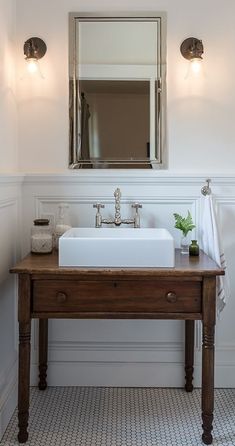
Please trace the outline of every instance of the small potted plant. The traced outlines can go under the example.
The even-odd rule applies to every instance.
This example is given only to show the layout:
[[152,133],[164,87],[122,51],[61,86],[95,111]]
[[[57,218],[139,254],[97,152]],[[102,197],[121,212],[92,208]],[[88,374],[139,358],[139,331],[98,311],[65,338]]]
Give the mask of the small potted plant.
[[195,227],[195,226],[193,222],[192,217],[189,211],[187,217],[183,217],[179,214],[175,213],[173,214],[175,219],[175,228],[180,230],[182,231],[181,242],[181,253],[184,254],[188,254],[189,250],[188,234],[190,230],[191,232]]

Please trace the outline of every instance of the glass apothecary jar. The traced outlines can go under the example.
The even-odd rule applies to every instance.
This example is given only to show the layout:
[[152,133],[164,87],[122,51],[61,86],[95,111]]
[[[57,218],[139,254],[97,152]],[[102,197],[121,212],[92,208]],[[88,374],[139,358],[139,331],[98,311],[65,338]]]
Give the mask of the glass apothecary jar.
[[60,203],[58,207],[58,216],[55,227],[54,240],[54,246],[57,250],[59,246],[59,239],[67,230],[71,228],[69,213],[69,205],[66,203]]
[[199,256],[199,246],[197,242],[197,240],[192,240],[190,245],[189,248],[189,255],[192,256]]
[[46,219],[37,219],[35,220],[34,221],[34,225],[31,230],[31,253],[42,254],[52,253],[53,243],[52,231],[48,221],[50,220]]

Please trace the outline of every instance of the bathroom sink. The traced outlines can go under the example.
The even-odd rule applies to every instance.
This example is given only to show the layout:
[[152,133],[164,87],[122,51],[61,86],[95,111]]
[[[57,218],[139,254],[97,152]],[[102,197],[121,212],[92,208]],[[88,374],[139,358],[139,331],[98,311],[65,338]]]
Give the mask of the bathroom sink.
[[174,267],[174,240],[170,233],[164,228],[72,228],[65,232],[63,236],[59,238],[59,266],[98,267]]

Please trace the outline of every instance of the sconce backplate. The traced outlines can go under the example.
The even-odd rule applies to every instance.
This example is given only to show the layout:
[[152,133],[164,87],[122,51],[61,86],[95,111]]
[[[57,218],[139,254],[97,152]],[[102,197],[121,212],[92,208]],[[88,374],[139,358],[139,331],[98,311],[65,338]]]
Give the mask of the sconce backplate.
[[37,37],[31,37],[31,38],[27,40],[24,44],[24,55],[28,58],[32,57],[37,59],[41,59],[45,54],[47,50],[47,47],[44,41],[41,39]]
[[180,49],[182,56],[188,60],[190,60],[194,58],[198,58],[200,59],[204,51],[202,41],[196,38],[192,37],[185,39],[182,43],[180,47]]

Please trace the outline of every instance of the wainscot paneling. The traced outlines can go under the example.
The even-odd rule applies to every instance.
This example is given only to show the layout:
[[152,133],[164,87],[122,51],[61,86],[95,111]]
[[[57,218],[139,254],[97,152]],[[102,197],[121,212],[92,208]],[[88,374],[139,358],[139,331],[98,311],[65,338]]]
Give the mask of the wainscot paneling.
[[17,396],[17,339],[18,335],[17,318],[17,282],[15,277],[9,274],[9,268],[20,258],[21,222],[20,214],[21,210],[21,188],[22,176],[12,176],[0,175],[0,244],[1,248],[0,267],[0,359],[0,440],[16,406]]
[[[148,321],[68,320],[51,320],[49,326],[49,385],[99,385],[122,386],[182,386],[184,378],[183,364],[184,358],[184,323],[179,321]],[[174,235],[176,247],[179,246],[180,234],[174,227],[173,212],[186,214],[189,209],[196,224],[196,230],[192,232],[192,238],[200,239],[199,225],[202,201],[201,188],[205,182],[205,178],[201,176],[170,175],[163,172],[129,172],[98,171],[93,172],[73,172],[69,175],[27,175],[23,184],[24,252],[29,251],[30,241],[30,229],[33,218],[41,216],[48,216],[54,224],[57,216],[59,203],[64,202],[69,203],[72,226],[94,226],[95,212],[92,206],[96,201],[104,202],[106,208],[101,212],[108,217],[114,213],[114,199],[113,194],[116,187],[120,187],[122,193],[121,212],[124,217],[131,215],[131,202],[138,201],[144,206],[141,210],[141,226],[146,227],[165,227]],[[235,358],[233,354],[235,349],[235,333],[232,318],[235,308],[233,293],[235,282],[231,280],[231,297],[217,325],[216,385],[223,387],[235,387]],[[212,189],[215,197],[229,272],[235,266],[233,256],[235,237],[234,229],[235,217],[234,197],[235,193],[235,177],[226,178],[215,174],[212,178]],[[199,321],[196,325],[195,385],[200,387],[201,341],[201,326]],[[35,321],[33,333],[32,364],[32,383],[37,384],[37,325]]]

